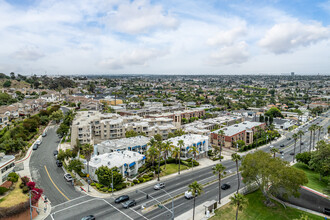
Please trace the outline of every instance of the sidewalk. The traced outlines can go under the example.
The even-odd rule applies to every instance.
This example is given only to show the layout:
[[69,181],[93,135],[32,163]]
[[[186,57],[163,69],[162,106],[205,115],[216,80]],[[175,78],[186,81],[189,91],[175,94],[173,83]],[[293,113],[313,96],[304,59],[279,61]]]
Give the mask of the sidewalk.
[[[29,163],[31,158],[32,152],[33,151],[32,148],[36,141],[42,139],[41,134],[37,139],[31,146],[28,150],[24,158],[20,160],[15,162],[15,165],[23,166],[23,169],[15,172],[21,177],[22,177],[26,176],[29,177],[31,181],[33,181],[32,178],[30,170]],[[39,215],[34,218],[34,220],[43,220],[47,218],[51,211],[51,205],[49,199],[47,204],[44,203],[44,197],[41,197],[41,198],[38,203],[38,206],[40,209]],[[48,126],[44,129],[48,129],[52,126]],[[44,209],[45,207],[46,209],[46,210]]]

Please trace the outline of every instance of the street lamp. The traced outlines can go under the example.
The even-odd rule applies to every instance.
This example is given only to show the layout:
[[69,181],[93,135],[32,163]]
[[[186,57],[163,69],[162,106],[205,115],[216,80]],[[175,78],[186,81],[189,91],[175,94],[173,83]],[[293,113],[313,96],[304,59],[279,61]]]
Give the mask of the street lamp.
[[[32,191],[38,194],[40,193],[36,191],[32,189],[32,190],[29,191],[29,197],[30,213],[30,218],[31,220],[33,219],[32,217],[33,209],[34,207],[39,215],[39,210],[40,208],[36,206],[34,206],[32,205],[31,196],[32,198],[31,191]],[[45,195],[44,203],[47,203],[48,201],[46,196]],[[46,206],[44,209],[44,212],[46,212],[47,208]]]
[[160,188],[160,190],[164,191],[172,200],[172,213],[171,211],[172,216],[172,220],[174,220],[174,199],[168,192],[163,189]]

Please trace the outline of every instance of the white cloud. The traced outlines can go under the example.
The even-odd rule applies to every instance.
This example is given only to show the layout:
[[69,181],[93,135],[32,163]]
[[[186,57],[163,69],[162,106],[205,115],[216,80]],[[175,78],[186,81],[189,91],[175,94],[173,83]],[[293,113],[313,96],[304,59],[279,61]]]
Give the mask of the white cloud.
[[226,31],[222,31],[213,36],[207,40],[207,44],[212,45],[210,46],[221,45],[229,45],[233,44],[236,40],[240,38],[244,35],[246,34],[247,30],[245,25],[240,25],[242,26],[235,27],[232,29]]
[[131,34],[145,33],[151,29],[155,28],[172,29],[178,27],[178,22],[172,15],[165,13],[161,5],[152,5],[146,0],[136,0],[138,1],[129,2],[118,5],[118,9],[109,13],[105,19],[107,20],[110,29],[114,29],[120,32]]
[[104,67],[111,69],[121,69],[128,66],[145,65],[147,65],[148,61],[157,58],[166,54],[166,52],[153,49],[136,49],[129,52],[126,52],[120,55],[120,57],[116,58],[111,57],[107,59],[102,60],[100,63],[101,66]]
[[222,47],[219,51],[215,52],[210,55],[210,64],[213,65],[226,64],[224,65],[235,64],[239,64],[243,63],[247,61],[249,57],[249,54],[247,50],[247,44],[243,41],[242,41],[235,44],[228,46],[226,46]]
[[322,26],[320,23],[303,24],[297,21],[296,22],[282,23],[274,25],[259,42],[260,46],[276,54],[280,54],[294,51],[294,49],[304,46],[307,46],[318,42],[322,40],[330,38],[330,28]]
[[45,54],[36,46],[26,46],[22,48],[21,48],[13,54],[13,57],[24,60],[31,61],[35,61],[45,56]]

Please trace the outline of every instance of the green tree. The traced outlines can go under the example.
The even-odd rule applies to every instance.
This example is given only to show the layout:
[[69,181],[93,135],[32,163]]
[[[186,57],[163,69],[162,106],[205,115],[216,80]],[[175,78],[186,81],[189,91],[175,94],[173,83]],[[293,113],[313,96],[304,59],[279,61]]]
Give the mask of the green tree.
[[274,159],[276,157],[276,153],[280,152],[279,151],[279,149],[274,147],[270,149],[271,154],[272,152]]
[[313,128],[314,130],[313,126],[310,126],[308,129],[309,132],[310,130],[310,141],[309,152],[311,152],[312,146],[312,140],[313,134],[312,136],[313,132]]
[[172,152],[172,157],[174,157],[176,161],[176,165],[177,163],[177,159],[179,158],[180,152],[180,148],[179,147],[175,147]]
[[167,165],[166,161],[169,154],[171,154],[172,151],[174,147],[174,144],[173,146],[171,141],[166,141],[164,144],[163,148],[165,163],[165,170],[166,168],[166,163]]
[[181,158],[181,151],[183,146],[184,148],[184,141],[183,140],[179,140],[178,143],[178,145],[180,150],[179,157],[179,165],[178,174],[180,174],[180,170]]
[[284,118],[284,117],[281,112],[277,107],[271,107],[265,114],[266,116],[275,118],[278,117]]
[[196,196],[201,195],[203,192],[203,188],[202,184],[198,184],[197,181],[195,181],[189,185],[188,186],[189,190],[187,191],[191,192],[194,199],[193,208],[193,220],[194,220],[195,212],[195,202]]
[[232,144],[235,146],[238,146],[238,149],[242,149],[245,145],[245,142],[242,140],[238,140]]
[[329,176],[330,174],[330,143],[326,143],[324,140],[317,142],[317,151],[312,152],[311,157],[311,159],[309,163],[310,167],[311,168],[320,174],[319,180],[320,178],[320,182],[323,176]]
[[64,117],[63,112],[60,110],[56,110],[58,111],[54,111],[51,115],[50,118],[55,121],[57,122],[55,123],[59,123],[61,119],[62,120]]
[[282,189],[285,192],[281,195],[285,198],[292,195],[296,197],[299,196],[299,192],[300,186],[306,184],[308,180],[305,173],[302,171],[289,166],[289,163],[278,158],[274,158],[268,153],[261,151],[257,151],[249,154],[247,154],[242,160],[240,169],[244,184],[249,184],[256,183],[266,199],[266,204],[269,205],[271,204],[270,197],[269,199],[270,194],[274,194],[279,195]]
[[74,159],[70,161],[68,166],[68,170],[71,172],[72,170],[79,174],[83,168],[83,164],[80,160],[76,159]]
[[128,130],[130,131],[126,131],[125,136],[127,138],[134,137],[138,136],[138,133],[137,132],[133,130]]
[[148,161],[149,159],[152,163],[152,166],[154,166],[154,162],[158,154],[158,150],[155,145],[150,145],[149,150],[148,148],[147,153]]
[[237,193],[239,192],[240,184],[239,169],[238,164],[241,159],[241,156],[236,153],[234,153],[230,156],[232,157],[232,161],[234,161],[236,163],[237,175],[238,184]]
[[6,87],[7,88],[11,86],[11,82],[12,81],[8,80],[3,83],[3,87]]
[[68,132],[70,127],[67,125],[63,123],[61,123],[61,124],[57,130],[56,133],[61,136],[64,137]]
[[239,193],[235,193],[231,198],[230,196],[231,204],[235,206],[236,206],[236,220],[238,219],[238,211],[241,211],[248,202],[246,198],[241,194]]
[[304,153],[299,153],[296,155],[296,159],[298,163],[299,162],[303,163],[307,165],[309,165],[309,163],[311,159],[311,152],[302,152]]
[[[163,151],[164,145],[164,143],[160,141],[157,141],[157,145],[156,145],[158,148],[158,169],[157,171],[158,175],[157,180],[160,181],[160,171],[161,173],[160,166],[161,156]],[[156,136],[155,134],[155,138],[156,140]]]
[[110,168],[106,166],[100,166],[95,172],[96,176],[97,175],[99,183],[100,183],[106,186],[111,187],[112,179],[112,173],[113,175],[113,185],[115,186],[121,184],[123,181],[123,177],[121,173],[119,171],[117,167]]
[[223,178],[226,173],[225,171],[226,167],[225,168],[222,164],[218,163],[220,164],[216,164],[216,165],[213,172],[214,175],[218,176],[219,180],[218,178],[219,188],[219,204],[221,204],[221,178]]

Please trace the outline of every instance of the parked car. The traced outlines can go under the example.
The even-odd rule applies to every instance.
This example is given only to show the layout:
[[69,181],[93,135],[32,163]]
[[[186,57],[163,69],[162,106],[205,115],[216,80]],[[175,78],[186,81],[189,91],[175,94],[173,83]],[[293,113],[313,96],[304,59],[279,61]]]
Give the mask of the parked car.
[[301,145],[304,145],[304,143],[301,143]]
[[283,144],[279,146],[282,148],[283,146],[284,148],[284,144]]
[[58,151],[56,150],[54,150],[53,155],[56,156],[58,155]]
[[155,185],[154,188],[156,190],[157,190],[161,189],[165,187],[165,183],[159,183]]
[[323,211],[324,214],[329,215],[330,215],[330,208],[324,208]]
[[231,186],[228,184],[222,184],[221,188],[222,190],[226,190],[230,188]]
[[127,195],[123,195],[115,199],[115,203],[119,203],[129,200],[129,196]]
[[290,154],[291,156],[295,155],[294,152],[291,152]]
[[186,191],[185,193],[185,197],[186,199],[190,199],[193,198],[192,192],[190,191]]
[[66,174],[64,174],[64,179],[68,182],[73,180],[72,176],[68,173]]
[[272,145],[268,147],[272,148],[275,146]]
[[38,145],[38,146],[41,145],[42,141],[41,139],[38,140],[34,143]]
[[135,206],[136,205],[136,201],[134,200],[130,200],[128,201],[127,201],[122,204],[123,206],[123,208],[128,208],[132,206]]
[[34,144],[32,149],[35,150],[39,149],[38,148],[38,145],[36,144]]
[[96,219],[94,215],[90,215],[86,216],[80,219],[83,220],[95,220]]
[[63,165],[63,164],[60,160],[56,160],[56,164],[58,167],[62,167]]
[[42,137],[46,137],[47,135],[47,133],[45,132],[43,132]]

